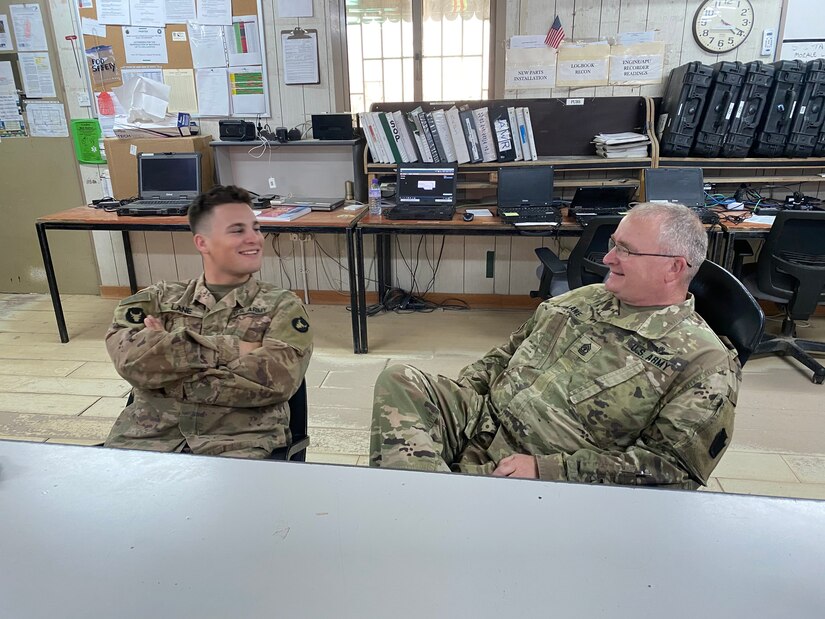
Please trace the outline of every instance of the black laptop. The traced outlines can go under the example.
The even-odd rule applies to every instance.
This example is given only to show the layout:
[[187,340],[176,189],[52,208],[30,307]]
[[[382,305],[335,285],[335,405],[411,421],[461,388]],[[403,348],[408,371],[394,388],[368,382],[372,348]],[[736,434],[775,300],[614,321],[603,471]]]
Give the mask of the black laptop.
[[631,200],[636,191],[636,186],[600,186],[596,187],[578,187],[570,204],[571,212],[576,215],[590,213],[595,215],[606,214],[617,214],[627,211]]
[[188,152],[186,153],[142,153],[138,155],[138,199],[118,208],[118,215],[131,216],[156,216],[185,215],[190,204],[200,192],[201,180],[201,152]]
[[645,198],[647,202],[674,202],[690,207],[705,207],[703,172],[702,168],[650,168],[644,170]]
[[557,225],[561,221],[559,209],[553,207],[553,190],[554,174],[552,166],[508,166],[499,168],[498,173],[497,198],[497,209],[499,217],[505,222],[518,226],[538,226]]
[[390,220],[451,220],[455,212],[456,194],[457,166],[449,163],[427,164],[400,164],[397,169],[396,206],[385,213]]

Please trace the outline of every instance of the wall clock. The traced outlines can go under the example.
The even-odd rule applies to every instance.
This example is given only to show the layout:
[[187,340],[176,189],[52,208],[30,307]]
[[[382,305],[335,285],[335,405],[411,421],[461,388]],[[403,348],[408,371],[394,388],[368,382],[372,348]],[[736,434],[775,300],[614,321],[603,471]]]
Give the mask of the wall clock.
[[752,31],[754,23],[754,10],[749,0],[704,0],[698,8],[695,14],[693,24],[693,34],[697,43],[703,50],[713,53],[722,53],[729,52],[741,45]]

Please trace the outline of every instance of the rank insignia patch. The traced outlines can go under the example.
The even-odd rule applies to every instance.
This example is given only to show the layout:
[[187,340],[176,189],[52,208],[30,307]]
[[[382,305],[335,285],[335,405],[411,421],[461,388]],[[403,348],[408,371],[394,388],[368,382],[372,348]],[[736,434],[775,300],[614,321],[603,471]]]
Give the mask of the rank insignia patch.
[[589,338],[585,336],[580,338],[573,345],[572,349],[577,356],[586,362],[590,360],[602,348]]
[[309,326],[308,322],[301,317],[299,317],[292,320],[292,325],[295,330],[301,333],[305,333],[309,330]]

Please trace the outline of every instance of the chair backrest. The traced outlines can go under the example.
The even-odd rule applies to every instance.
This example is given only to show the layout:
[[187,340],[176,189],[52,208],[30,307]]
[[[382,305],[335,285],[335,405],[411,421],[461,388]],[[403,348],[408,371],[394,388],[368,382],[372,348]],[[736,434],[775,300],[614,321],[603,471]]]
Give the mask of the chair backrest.
[[601,261],[608,252],[608,242],[624,216],[618,215],[596,216],[588,222],[584,229],[581,237],[569,256],[567,263],[567,275],[568,285],[571,290],[586,285],[603,282],[609,270]]
[[705,260],[689,286],[689,291],[694,295],[696,310],[716,334],[727,337],[738,352],[740,364],[743,366],[753,352],[761,339],[765,318],[762,309],[744,285],[724,268],[709,260]]
[[756,285],[761,292],[790,301],[789,313],[795,319],[806,319],[813,313],[817,304],[825,302],[825,211],[806,211],[784,210],[777,215],[760,253],[756,269]]

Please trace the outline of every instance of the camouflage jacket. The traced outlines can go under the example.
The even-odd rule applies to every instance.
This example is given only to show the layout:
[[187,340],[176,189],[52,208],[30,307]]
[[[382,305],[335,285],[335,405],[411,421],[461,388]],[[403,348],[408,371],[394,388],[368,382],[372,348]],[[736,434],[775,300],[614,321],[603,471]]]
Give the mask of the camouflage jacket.
[[600,284],[581,288],[543,303],[504,347],[494,349],[461,372],[458,381],[485,395],[499,427],[488,453],[496,461],[514,452],[536,455],[541,479],[563,479],[593,483],[641,484],[668,484],[690,488],[706,482],[732,434],[734,410],[742,374],[734,350],[727,348],[694,310],[693,297],[680,304],[661,308],[631,308],[623,305]]
[[[303,379],[312,353],[312,336],[304,308],[293,293],[252,278],[217,302],[201,278],[182,283],[158,283],[120,302],[115,311],[114,322],[106,336],[106,346],[119,374],[134,386],[134,402],[123,411],[106,444],[110,446],[172,451],[184,438],[193,452],[213,454],[259,448],[269,452],[286,444],[289,419],[287,400],[297,391]],[[162,319],[166,332],[147,330],[142,322],[148,314]],[[239,341],[261,342],[263,346],[242,357],[239,353]]]

